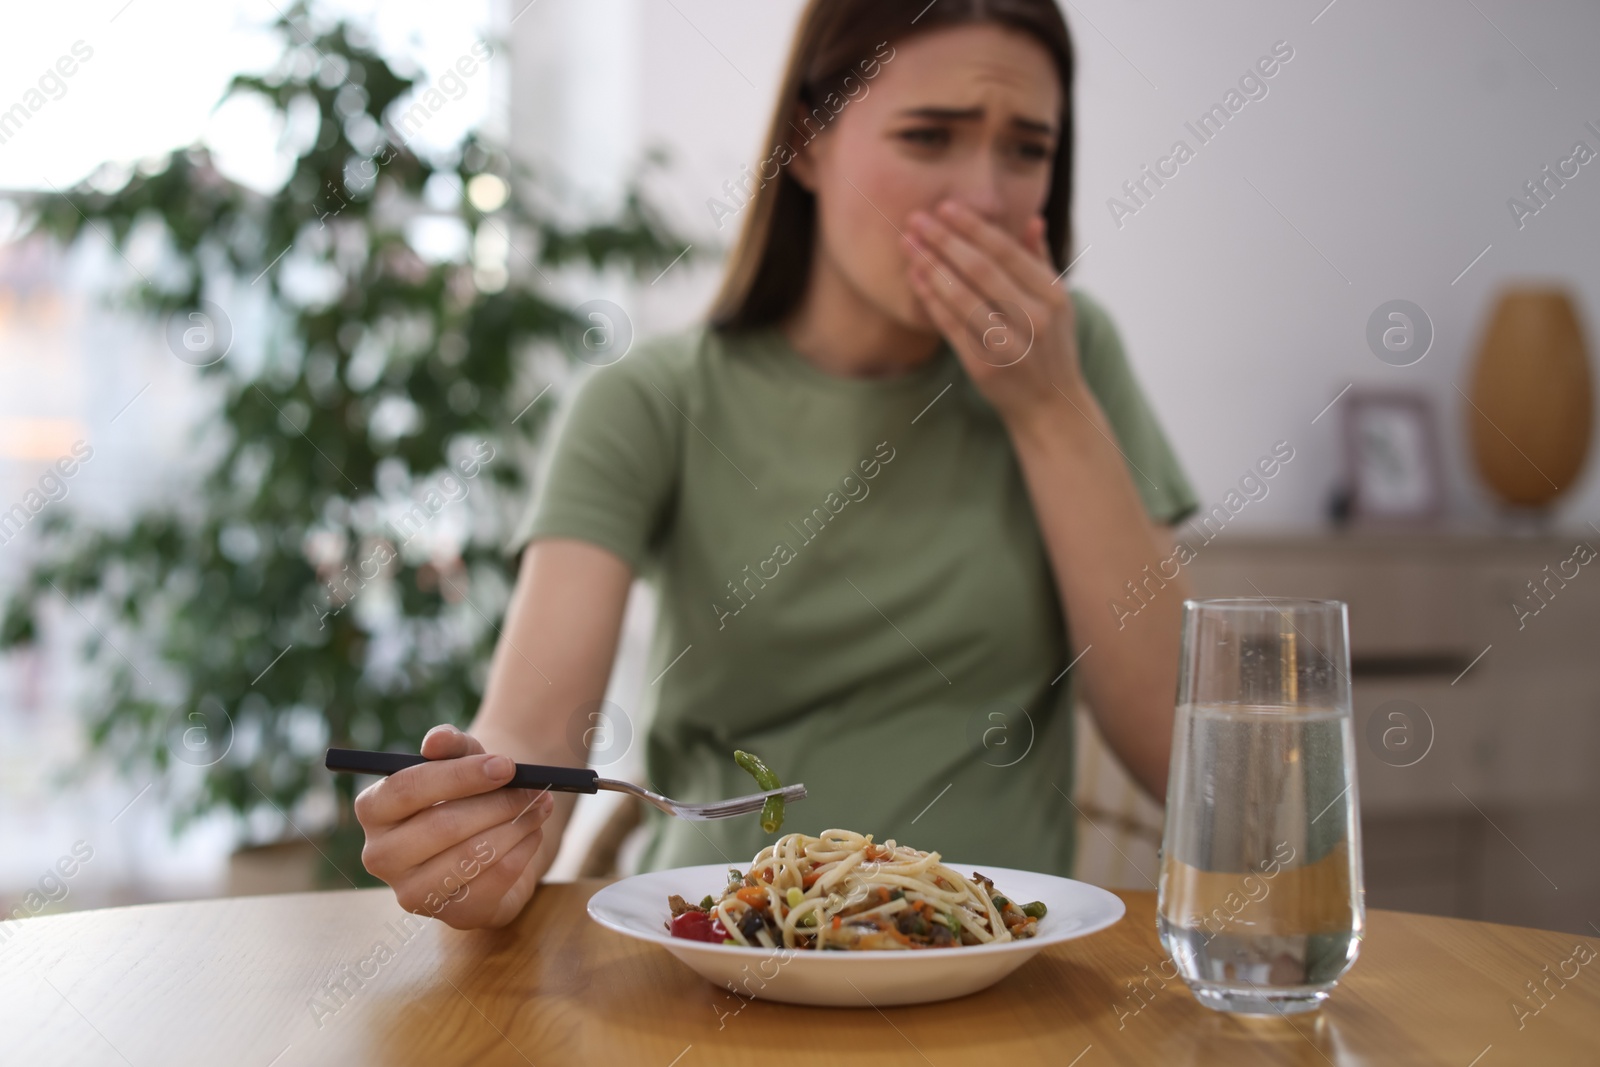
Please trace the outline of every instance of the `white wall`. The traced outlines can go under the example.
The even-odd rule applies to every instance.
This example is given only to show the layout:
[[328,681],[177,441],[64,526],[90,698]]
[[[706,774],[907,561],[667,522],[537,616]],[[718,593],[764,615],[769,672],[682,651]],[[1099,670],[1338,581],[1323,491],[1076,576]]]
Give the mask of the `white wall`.
[[[1304,445],[1292,474],[1248,521],[1262,525],[1313,525],[1339,466],[1338,413],[1310,422],[1345,385],[1418,389],[1433,396],[1442,422],[1454,514],[1484,515],[1485,503],[1467,465],[1461,388],[1494,291],[1513,278],[1565,279],[1589,324],[1592,354],[1600,354],[1600,262],[1593,245],[1600,228],[1600,166],[1588,167],[1519,233],[1505,201],[1581,137],[1600,150],[1584,121],[1600,119],[1600,75],[1586,47],[1600,39],[1600,7],[1577,0],[1524,6],[1491,0],[1472,5],[1341,0],[1318,18],[1327,1],[1281,5],[1235,0],[1197,11],[1177,6],[1087,4],[1084,13],[1161,88],[1155,90],[1080,17],[1072,19],[1082,54],[1079,234],[1093,249],[1082,259],[1079,283],[1103,295],[1116,313],[1139,369],[1204,496],[1214,498],[1251,458],[1279,436]],[[1295,57],[1178,176],[1118,230],[1104,202],[1280,38],[1295,47]],[[1411,299],[1428,311],[1437,332],[1431,353],[1413,367],[1395,368],[1376,360],[1363,339],[1367,317],[1392,297]],[[1563,508],[1568,525],[1600,512],[1600,465],[1592,463]],[[1487,245],[1489,253],[1455,281]]]
[[[1066,7],[1080,57],[1077,230],[1082,257],[1073,276],[1111,307],[1142,379],[1203,498],[1216,501],[1252,461],[1280,437],[1295,444],[1297,457],[1268,499],[1242,512],[1235,527],[1315,527],[1340,469],[1339,410],[1311,422],[1345,386],[1415,388],[1433,397],[1442,427],[1452,515],[1467,521],[1489,516],[1487,500],[1470,472],[1462,413],[1470,356],[1498,286],[1515,279],[1559,279],[1575,291],[1594,355],[1600,356],[1600,164],[1589,166],[1519,232],[1506,200],[1581,139],[1600,149],[1585,120],[1600,122],[1600,69],[1592,54],[1600,35],[1600,6],[1581,0],[1382,3],[1377,0],[1217,0],[1204,4],[1082,0]],[[667,146],[674,164],[651,188],[700,253],[727,244],[734,228],[717,231],[704,202],[757,155],[799,0],[606,0],[586,5],[537,4],[513,25],[512,132],[514,143],[557,151],[580,183],[604,189],[645,146]],[[1115,224],[1106,201],[1181,137],[1198,142],[1184,129],[1280,39],[1294,47],[1294,58],[1134,216]],[[1363,337],[1370,312],[1393,297],[1413,300],[1429,313],[1437,334],[1428,356],[1412,367],[1392,368],[1372,355]],[[687,322],[704,308],[716,277],[714,258],[698,268],[682,264],[628,303],[643,333]],[[1600,463],[1593,459],[1562,506],[1559,520],[1572,528],[1600,514]],[[539,73],[539,56],[556,53],[584,77],[569,85]]]

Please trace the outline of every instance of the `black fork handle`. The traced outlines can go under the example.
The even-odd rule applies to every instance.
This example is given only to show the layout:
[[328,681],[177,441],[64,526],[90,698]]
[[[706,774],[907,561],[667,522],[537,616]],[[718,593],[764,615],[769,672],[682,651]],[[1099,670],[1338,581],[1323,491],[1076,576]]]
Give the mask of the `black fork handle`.
[[[504,787],[544,789],[553,791],[594,794],[598,791],[596,771],[590,769],[517,763],[515,773]],[[406,768],[430,762],[425,756],[406,753],[328,748],[325,765],[330,771],[387,776]]]

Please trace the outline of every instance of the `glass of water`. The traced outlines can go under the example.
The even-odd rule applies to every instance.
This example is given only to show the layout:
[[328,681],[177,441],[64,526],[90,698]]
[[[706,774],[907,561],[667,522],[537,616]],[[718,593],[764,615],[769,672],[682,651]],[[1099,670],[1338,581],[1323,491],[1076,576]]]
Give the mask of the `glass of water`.
[[1180,672],[1160,871],[1158,926],[1163,945],[1200,1003],[1217,1010],[1251,1014],[1289,1013],[1316,1009],[1355,960],[1365,924],[1345,603],[1277,598],[1231,598],[1185,602]]

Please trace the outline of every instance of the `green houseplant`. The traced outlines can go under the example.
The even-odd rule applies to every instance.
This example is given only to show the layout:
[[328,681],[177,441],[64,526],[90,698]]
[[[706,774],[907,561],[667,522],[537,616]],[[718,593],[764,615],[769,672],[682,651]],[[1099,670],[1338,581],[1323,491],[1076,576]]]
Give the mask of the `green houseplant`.
[[[213,419],[198,434],[209,460],[193,495],[151,503],[118,527],[93,526],[59,508],[39,516],[35,554],[4,603],[0,648],[36,641],[47,601],[91,619],[93,640],[82,651],[94,688],[86,709],[92,759],[113,761],[133,779],[163,782],[182,822],[218,809],[236,812],[256,840],[326,832],[324,880],[366,880],[350,806],[359,782],[321,769],[323,746],[414,748],[433,722],[465,722],[474,712],[512,577],[502,550],[507,518],[527,496],[530,447],[554,399],[529,369],[541,349],[553,357],[606,345],[611,327],[561,295],[598,275],[661,270],[684,249],[634,190],[616,215],[600,224],[566,225],[540,203],[539,185],[475,135],[441,157],[411,150],[402,126],[431,89],[378,54],[357,26],[321,20],[302,2],[273,24],[283,53],[269,73],[235,77],[227,94],[255,94],[306,137],[283,187],[264,195],[226,178],[198,145],[114,183],[101,180],[25,203],[27,232],[61,241],[108,241],[125,255],[135,234],[160,234],[162,270],[141,272],[129,299],[165,327],[174,355],[197,368],[219,398]],[[471,255],[431,260],[419,254],[413,224],[422,217],[457,227]],[[260,327],[251,361],[233,323],[246,313]]]

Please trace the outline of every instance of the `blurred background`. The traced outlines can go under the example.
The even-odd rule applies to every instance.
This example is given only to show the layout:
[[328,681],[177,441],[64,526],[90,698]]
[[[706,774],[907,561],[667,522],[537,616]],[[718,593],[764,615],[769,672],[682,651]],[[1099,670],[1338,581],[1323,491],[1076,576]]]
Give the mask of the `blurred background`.
[[[800,5],[796,0],[470,0],[458,4],[111,1],[13,12],[0,47],[0,707],[0,909],[9,915],[202,895],[365,883],[346,812],[350,787],[318,769],[330,736],[372,747],[412,747],[433,721],[470,719],[511,577],[501,544],[535,481],[542,430],[576,380],[638,338],[693,322],[714,289]],[[1482,1],[1082,2],[1063,5],[1079,51],[1075,282],[1109,307],[1135,367],[1205,505],[1188,530],[1200,593],[1336,597],[1350,602],[1368,904],[1587,932],[1600,881],[1600,566],[1600,474],[1591,456],[1600,233],[1600,8],[1582,0]],[[1112,886],[1151,888],[1161,816],[1086,733],[1079,752],[1080,877]],[[637,588],[607,706],[620,723],[594,754],[611,777],[637,774],[651,601]],[[615,800],[585,797],[554,875],[631,862],[602,832]],[[1273,450],[1293,457],[1267,482],[1240,483]],[[53,876],[59,858],[89,852],[70,880]]]

